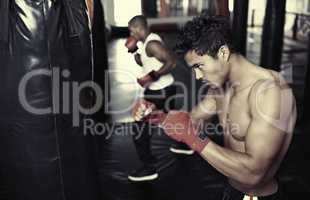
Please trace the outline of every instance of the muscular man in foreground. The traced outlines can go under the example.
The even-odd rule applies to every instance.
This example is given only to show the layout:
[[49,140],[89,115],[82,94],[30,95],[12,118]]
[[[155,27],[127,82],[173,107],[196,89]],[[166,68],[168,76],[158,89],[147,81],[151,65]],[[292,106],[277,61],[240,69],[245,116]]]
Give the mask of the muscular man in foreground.
[[[169,136],[178,141],[182,141],[186,143],[216,169],[229,179],[222,196],[222,200],[262,199],[266,200],[283,199],[279,185],[277,181],[276,174],[292,140],[292,134],[296,119],[296,107],[294,97],[292,92],[281,75],[274,71],[262,68],[251,63],[234,49],[229,22],[225,18],[216,16],[200,16],[187,23],[180,34],[177,46],[178,51],[184,55],[187,63],[194,70],[196,78],[211,86],[209,92],[217,95],[208,95],[190,114],[178,111],[171,111],[167,114],[160,112],[153,112],[147,120],[161,125]],[[215,109],[217,114],[224,129],[224,147],[220,146],[209,139],[201,137],[199,126],[195,125],[198,120],[208,120],[213,114]],[[137,113],[138,117],[143,118],[141,114]]]

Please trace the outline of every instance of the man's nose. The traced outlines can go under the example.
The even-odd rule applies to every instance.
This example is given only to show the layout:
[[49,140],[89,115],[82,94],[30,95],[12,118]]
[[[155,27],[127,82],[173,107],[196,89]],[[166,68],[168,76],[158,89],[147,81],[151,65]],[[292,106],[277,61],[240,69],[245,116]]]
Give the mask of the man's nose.
[[202,75],[201,69],[200,71],[197,67],[196,69],[194,69],[195,78],[198,80],[202,79],[203,76]]

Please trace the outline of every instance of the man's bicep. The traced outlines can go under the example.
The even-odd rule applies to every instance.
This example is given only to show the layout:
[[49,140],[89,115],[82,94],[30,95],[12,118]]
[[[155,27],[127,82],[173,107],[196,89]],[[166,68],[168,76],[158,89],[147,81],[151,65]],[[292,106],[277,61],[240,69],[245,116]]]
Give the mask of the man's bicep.
[[257,165],[260,170],[268,170],[271,164],[273,163],[281,149],[285,138],[285,133],[263,120],[254,119],[251,123],[247,133],[245,144],[245,150],[248,155],[250,155],[253,160],[253,165]]
[[250,98],[250,102],[251,121],[247,132],[245,148],[246,148],[246,153],[248,153],[260,167],[264,169],[269,168],[270,165],[277,156],[283,144],[286,134],[285,130],[281,129],[277,124],[277,120],[284,120],[284,124],[287,119],[281,119],[281,91],[279,87],[274,87],[259,93],[259,92],[255,95]]
[[147,46],[146,49],[146,53],[147,51],[148,56],[154,57],[159,60],[159,61],[164,62],[170,59],[171,55],[171,54],[167,48],[162,45],[159,41],[150,41]]

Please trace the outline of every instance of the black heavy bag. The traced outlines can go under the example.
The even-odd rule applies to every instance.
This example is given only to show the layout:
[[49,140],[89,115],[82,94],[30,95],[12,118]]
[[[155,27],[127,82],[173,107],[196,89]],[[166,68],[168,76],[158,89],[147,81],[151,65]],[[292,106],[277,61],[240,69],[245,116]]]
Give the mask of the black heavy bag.
[[[91,99],[85,89],[81,95],[72,99],[73,83],[77,86],[83,82],[92,79],[92,57],[90,33],[86,7],[84,0],[1,0],[0,7],[0,105],[0,178],[1,188],[8,189],[5,193],[10,200],[72,200],[97,199],[97,194],[92,153],[92,138],[83,135],[82,122],[85,116],[72,116],[72,102],[80,99],[81,104],[86,105]],[[80,123],[80,126],[73,127],[73,118],[76,124]],[[65,81],[68,87],[63,87]]]

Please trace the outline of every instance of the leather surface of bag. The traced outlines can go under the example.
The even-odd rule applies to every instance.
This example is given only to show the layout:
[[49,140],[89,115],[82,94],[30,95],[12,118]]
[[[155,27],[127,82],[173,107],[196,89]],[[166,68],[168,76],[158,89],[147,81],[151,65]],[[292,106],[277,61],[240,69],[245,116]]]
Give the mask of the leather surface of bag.
[[[69,95],[70,102],[63,101],[64,93],[61,84],[65,81],[71,84],[73,82],[80,84],[92,80],[93,75],[91,38],[86,7],[84,0],[1,0],[0,7],[0,22],[4,27],[0,33],[0,129],[0,168],[1,182],[8,189],[7,194],[9,200],[62,200],[97,199],[97,184],[95,175],[93,145],[93,137],[84,135],[82,126],[73,128],[72,106],[68,115],[63,113],[63,104],[72,105],[72,89]],[[80,96],[80,103],[87,106],[92,100],[89,91],[84,91]],[[21,102],[32,108],[47,109],[45,114],[27,111]],[[85,116],[81,115],[78,120],[82,123]],[[26,101],[20,101],[21,96],[25,97]],[[59,83],[59,87],[54,85]],[[20,89],[24,86],[24,90]]]

